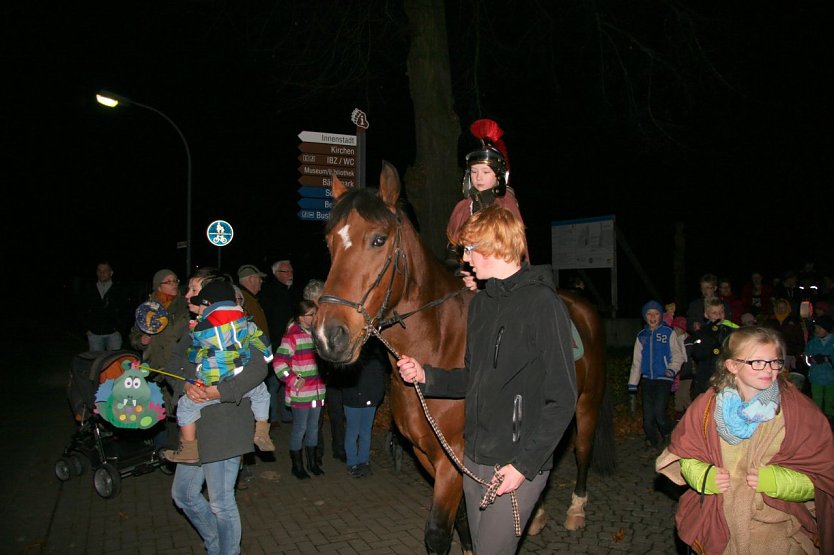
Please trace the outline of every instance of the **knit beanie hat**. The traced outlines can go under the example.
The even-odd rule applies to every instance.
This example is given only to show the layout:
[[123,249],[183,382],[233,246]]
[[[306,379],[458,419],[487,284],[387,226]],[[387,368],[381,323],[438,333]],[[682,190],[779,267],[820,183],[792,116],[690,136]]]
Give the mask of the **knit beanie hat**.
[[650,310],[657,310],[659,314],[663,314],[663,308],[661,304],[657,301],[651,300],[644,305],[641,310],[641,314],[644,319],[646,318],[646,313]]
[[671,326],[674,328],[678,328],[684,331],[687,331],[687,321],[685,317],[681,316],[676,316],[678,317],[674,317]]
[[227,301],[236,302],[235,292],[232,284],[226,281],[213,281],[202,288],[201,291],[190,299],[190,303],[195,306],[203,305],[208,306],[218,302]]
[[154,274],[152,281],[152,289],[156,291],[165,279],[167,277],[171,275],[176,275],[175,271],[168,269],[161,269]]

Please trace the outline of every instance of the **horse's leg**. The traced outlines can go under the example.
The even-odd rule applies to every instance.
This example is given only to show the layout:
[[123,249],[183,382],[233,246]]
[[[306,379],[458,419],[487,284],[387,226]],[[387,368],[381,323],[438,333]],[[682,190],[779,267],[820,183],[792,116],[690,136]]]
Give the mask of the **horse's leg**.
[[[432,505],[427,518],[424,534],[424,541],[427,552],[432,555],[447,555],[450,550],[453,532],[460,506],[463,502],[462,476],[442,450],[430,455],[419,449],[415,449],[415,454],[423,466],[433,475],[434,481]],[[437,449],[441,449],[438,444]],[[436,460],[436,464],[431,463]]]
[[576,416],[577,427],[574,450],[577,472],[575,486],[571,498],[571,504],[567,512],[567,518],[564,525],[567,530],[576,530],[585,527],[585,515],[584,508],[587,502],[587,479],[591,461],[593,440],[596,425],[598,401],[589,391],[581,395],[577,403]]

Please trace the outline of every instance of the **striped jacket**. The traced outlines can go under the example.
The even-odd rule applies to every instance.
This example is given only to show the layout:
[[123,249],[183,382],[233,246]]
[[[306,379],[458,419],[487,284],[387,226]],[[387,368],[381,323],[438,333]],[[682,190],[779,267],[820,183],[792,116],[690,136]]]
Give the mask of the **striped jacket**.
[[302,328],[297,323],[293,323],[283,337],[273,359],[273,368],[279,380],[286,384],[285,393],[285,404],[294,408],[313,408],[323,406],[326,392],[325,384],[317,368],[314,345],[311,334]]

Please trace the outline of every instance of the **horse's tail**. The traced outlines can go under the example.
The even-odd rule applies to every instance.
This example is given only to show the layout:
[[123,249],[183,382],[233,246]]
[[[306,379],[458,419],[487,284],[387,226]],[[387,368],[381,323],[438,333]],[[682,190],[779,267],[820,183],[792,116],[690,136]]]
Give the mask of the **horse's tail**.
[[613,420],[613,405],[610,390],[610,384],[606,381],[605,389],[603,394],[603,398],[599,408],[598,416],[594,434],[591,467],[594,471],[604,475],[609,475],[613,473],[616,468],[616,461],[614,435]]

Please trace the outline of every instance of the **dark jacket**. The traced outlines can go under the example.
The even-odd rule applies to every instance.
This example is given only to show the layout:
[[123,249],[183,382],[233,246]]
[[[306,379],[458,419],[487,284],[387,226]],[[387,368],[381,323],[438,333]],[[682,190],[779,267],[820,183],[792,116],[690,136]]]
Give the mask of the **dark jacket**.
[[549,266],[524,266],[516,274],[504,280],[490,279],[483,290],[476,294],[469,306],[465,368],[447,371],[426,366],[425,394],[438,397],[465,397],[465,454],[477,463],[485,465],[511,464],[528,479],[532,480],[539,471],[552,469],[553,453],[574,415],[577,396],[575,367],[572,350],[571,327],[567,309],[554,288]]
[[120,284],[113,282],[103,297],[99,294],[96,282],[92,282],[84,290],[82,298],[82,327],[84,332],[89,331],[97,335],[106,335],[117,331],[123,334],[129,329],[131,318],[131,312],[128,303],[128,293]]
[[302,299],[296,287],[287,287],[276,279],[267,278],[262,287],[257,297],[262,308],[269,328],[270,340],[274,346],[280,345],[281,339],[287,330],[297,304]]
[[343,406],[358,408],[379,406],[383,399],[386,387],[386,377],[391,367],[386,353],[377,340],[369,343],[363,349],[359,359],[352,368],[353,380],[342,387],[342,402]]
[[[254,421],[249,398],[243,396],[263,381],[267,374],[267,364],[259,351],[250,346],[251,358],[241,373],[220,383],[217,387],[221,394],[220,403],[204,407],[201,411],[201,416],[197,423],[197,436],[201,463],[207,463],[230,459],[253,451]],[[187,360],[186,350],[191,344],[190,334],[185,333],[178,342],[168,366],[176,374],[192,379],[196,377],[195,365]],[[171,379],[169,382],[178,398],[184,391],[184,381]]]

